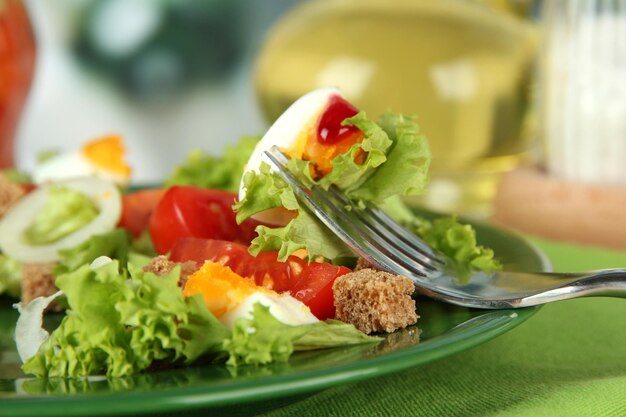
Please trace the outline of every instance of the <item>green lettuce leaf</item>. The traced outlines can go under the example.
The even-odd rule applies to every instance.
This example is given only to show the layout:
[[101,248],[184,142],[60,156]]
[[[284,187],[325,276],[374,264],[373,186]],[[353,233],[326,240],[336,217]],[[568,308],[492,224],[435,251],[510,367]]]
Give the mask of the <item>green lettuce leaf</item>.
[[356,188],[347,189],[348,196],[352,199],[381,204],[387,199],[394,196],[405,196],[422,194],[425,190],[428,180],[428,171],[430,164],[431,156],[426,137],[420,133],[418,125],[412,117],[391,113],[386,113],[380,119],[378,123],[392,140],[392,147],[386,154],[386,161],[377,168],[370,177]]
[[501,264],[495,259],[493,250],[482,246],[477,243],[475,230],[470,225],[459,223],[455,216],[438,218],[431,221],[420,218],[414,220],[414,229],[417,234],[432,247],[446,256],[447,266],[451,274],[459,279],[459,284],[463,284],[468,282],[472,270],[479,270],[488,272],[501,269]]
[[298,210],[300,207],[292,190],[288,184],[275,174],[271,173],[269,165],[262,163],[259,169],[259,172],[251,171],[245,174],[243,178],[243,183],[246,190],[246,198],[236,203],[233,208],[236,213],[236,219],[239,224],[249,217],[255,214],[272,208],[283,207],[289,210]]
[[37,245],[43,245],[55,242],[60,239],[80,229],[89,223],[97,217],[99,213],[98,208],[92,200],[81,192],[62,186],[50,186],[46,201],[44,205],[36,216],[33,222],[25,231],[23,237],[28,244]]
[[302,337],[307,331],[306,326],[288,326],[273,317],[269,312],[269,308],[258,303],[253,308],[252,319],[242,318],[237,319],[234,324],[231,338],[224,341],[223,348],[229,353],[228,365],[236,366],[244,364],[265,364],[277,361],[286,361],[293,352],[293,340]]
[[[319,180],[317,184],[325,188],[333,184],[342,189],[346,190],[349,194],[351,190],[359,189],[377,169],[381,165],[386,162],[387,158],[386,154],[392,145],[392,141],[384,130],[376,123],[367,119],[365,112],[361,112],[353,117],[344,120],[343,125],[350,124],[354,125],[360,129],[363,133],[364,137],[362,142],[353,145],[348,152],[336,156],[332,161],[333,169],[330,173]],[[366,156],[362,164],[358,164],[354,162],[360,152],[365,152]],[[306,173],[310,172],[307,167]]]
[[165,186],[178,185],[192,185],[202,187],[220,189],[234,192],[238,191],[244,168],[248,160],[260,138],[256,136],[244,136],[237,145],[226,147],[223,157],[215,157],[201,150],[192,151],[188,156],[184,164],[176,168],[170,176],[165,182]]
[[378,342],[380,338],[368,336],[359,331],[352,325],[333,320],[305,325],[295,326],[286,325],[272,316],[269,312],[269,308],[258,303],[254,305],[252,319],[240,318],[235,321],[231,338],[224,341],[223,347],[230,354],[227,364],[233,366],[266,364],[272,362],[285,362],[296,350],[308,350],[356,344]]
[[54,272],[56,276],[73,271],[86,264],[90,264],[95,259],[101,256],[107,256],[118,261],[121,268],[125,269],[132,242],[132,235],[124,229],[118,228],[104,234],[95,235],[78,245],[72,248],[59,251],[60,260]]
[[190,362],[203,355],[216,353],[220,350],[221,342],[231,333],[213,317],[199,297],[184,298],[178,285],[179,267],[166,276],[157,276],[129,264],[129,272],[121,271],[117,260],[94,270],[86,264],[72,272],[58,276],[55,284],[64,291],[70,308],[60,325],[40,348],[37,354],[23,364],[24,372],[41,377],[75,377],[99,374],[110,376],[120,376],[132,374],[145,369],[157,360],[169,363]]
[[132,251],[141,254],[151,257],[157,256],[157,253],[155,249],[150,235],[149,230],[144,230],[142,234],[137,238],[133,240],[132,245]]
[[278,260],[285,261],[289,255],[300,249],[305,249],[311,257],[319,255],[331,259],[344,256],[351,256],[352,252],[331,232],[315,218],[305,210],[300,210],[300,206],[291,188],[277,175],[271,172],[269,166],[263,162],[260,168],[260,172],[248,172],[244,178],[244,184],[246,188],[246,198],[234,205],[234,209],[237,213],[237,221],[241,222],[253,214],[269,209],[280,207],[297,211],[297,216],[284,227],[257,226],[256,230],[258,235],[251,243],[249,251],[254,255],[266,251],[277,251],[279,255]]
[[3,254],[0,254],[0,295],[5,294],[15,298],[20,298],[21,286],[22,264],[19,262]]
[[180,271],[177,266],[168,275],[162,276],[144,272],[140,269],[129,265],[131,280],[124,288],[123,299],[116,304],[115,308],[120,314],[122,323],[131,327],[129,345],[140,368],[145,369],[155,360],[167,360],[171,362],[183,359],[188,364],[204,354],[219,351],[222,341],[231,334],[208,310],[199,294],[185,299],[178,285]]
[[71,273],[59,276],[56,280],[56,285],[65,292],[70,308],[60,325],[40,348],[37,354],[25,362],[23,366],[24,372],[41,377],[72,377],[106,373],[111,376],[115,376],[133,373],[140,370],[135,364],[125,329],[121,322],[119,313],[115,308],[115,303],[122,300],[126,279],[125,275],[119,274],[117,261],[93,271],[87,264]]
[[285,261],[289,255],[300,249],[305,249],[310,259],[314,259],[318,256],[333,260],[337,258],[354,256],[353,252],[335,235],[306,210],[299,210],[297,217],[290,221],[286,226],[274,228],[260,225],[256,229],[258,235],[251,243],[248,251],[255,256],[259,253],[265,251],[278,251],[278,260]]
[[312,350],[365,343],[376,343],[385,339],[381,337],[369,336],[360,331],[350,324],[336,320],[325,320],[327,321],[315,323],[308,325],[308,332],[294,341],[294,351]]
[[[344,123],[354,124],[364,132],[364,138],[361,143],[353,145],[348,153],[338,156],[332,160],[333,170],[316,182],[310,175],[309,162],[292,159],[287,167],[307,185],[318,185],[325,188],[333,184],[343,189],[350,198],[359,202],[383,203],[394,196],[421,193],[425,187],[430,156],[426,139],[420,134],[416,123],[412,118],[400,115],[385,114],[379,124],[370,121],[362,111],[352,118],[346,119]],[[306,249],[310,258],[322,257],[330,260],[354,255],[340,240],[313,216],[301,208],[290,187],[276,174],[271,172],[267,165],[262,164],[258,173],[249,171],[244,178],[246,197],[234,206],[238,222],[264,210],[279,207],[297,211],[298,215],[285,226],[276,228],[263,226],[257,227],[258,237],[251,242],[250,251],[253,255],[265,251],[279,251],[279,260],[285,260],[287,256],[300,249]],[[365,152],[366,158],[362,164],[354,163],[357,152]]]

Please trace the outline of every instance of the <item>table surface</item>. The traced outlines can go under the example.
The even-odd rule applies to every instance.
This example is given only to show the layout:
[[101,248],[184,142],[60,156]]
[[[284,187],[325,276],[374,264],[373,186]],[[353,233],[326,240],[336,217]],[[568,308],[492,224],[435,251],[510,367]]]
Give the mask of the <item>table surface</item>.
[[[295,399],[244,405],[227,409],[211,410],[211,415],[260,415],[268,417],[299,416],[549,416],[626,416],[626,300],[614,298],[585,298],[546,305],[527,322],[498,338],[457,355],[395,374],[327,390]],[[534,240],[550,259],[556,271],[583,270],[626,266],[626,253]],[[166,414],[170,416],[208,415],[208,410],[199,409],[191,412]]]

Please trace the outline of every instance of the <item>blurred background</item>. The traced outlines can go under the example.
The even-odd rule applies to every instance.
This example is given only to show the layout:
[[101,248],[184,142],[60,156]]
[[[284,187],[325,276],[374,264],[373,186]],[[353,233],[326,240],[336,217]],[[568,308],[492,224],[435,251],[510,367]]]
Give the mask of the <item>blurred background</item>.
[[[196,147],[217,155],[242,135],[263,133],[275,118],[299,96],[319,86],[340,86],[350,101],[374,118],[387,110],[416,114],[434,155],[428,194],[411,202],[436,210],[488,218],[526,230],[539,219],[550,224],[560,217],[590,189],[567,188],[570,184],[601,188],[602,193],[620,197],[626,182],[623,160],[626,155],[626,9],[625,0],[534,0],[274,0],[269,3],[249,0],[0,0],[0,21],[19,21],[8,10],[23,5],[30,17],[35,39],[34,46],[22,45],[22,70],[15,73],[27,74],[36,55],[30,91],[16,129],[14,151],[3,149],[3,155],[14,155],[16,166],[29,171],[35,164],[37,154],[48,149],[75,149],[87,140],[110,132],[124,135],[135,184],[158,183]],[[535,192],[553,206],[532,208]],[[617,210],[601,211],[615,223]],[[585,210],[586,200],[604,200],[587,196],[577,210]],[[29,85],[27,77],[12,85]]]
[[112,132],[123,134],[128,147],[128,158],[134,169],[134,181],[138,183],[154,183],[168,175],[175,164],[180,163],[192,148],[199,147],[220,154],[225,144],[236,142],[241,134],[262,133],[266,126],[255,100],[251,74],[252,61],[269,26],[287,9],[295,4],[295,0],[277,0],[272,2],[203,0],[198,1],[138,0],[61,0],[55,1],[34,0],[24,2],[31,17],[37,44],[37,63],[31,91],[17,135],[16,164],[27,171],[34,165],[38,152],[49,149],[75,149],[88,139]]

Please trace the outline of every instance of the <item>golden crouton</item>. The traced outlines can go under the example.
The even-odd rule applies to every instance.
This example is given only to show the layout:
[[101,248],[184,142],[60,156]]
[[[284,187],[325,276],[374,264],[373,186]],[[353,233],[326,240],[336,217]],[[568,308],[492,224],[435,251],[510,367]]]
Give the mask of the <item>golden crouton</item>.
[[365,333],[382,332],[392,332],[416,323],[418,318],[415,309],[415,301],[410,297],[414,290],[414,285],[412,281],[405,277],[371,269],[361,269],[361,270],[338,277],[333,285],[334,301],[336,309],[336,319],[352,324],[357,328]]
[[[52,262],[47,263],[27,263],[23,265],[21,284],[21,299],[24,304],[28,303],[38,297],[46,297],[51,295],[59,290],[55,285],[55,277],[53,273],[56,263]],[[62,310],[62,307],[55,303],[51,303],[47,310],[58,311]]]
[[166,256],[160,255],[153,258],[150,263],[142,269],[146,272],[151,272],[160,276],[168,274],[175,266],[180,265],[180,275],[178,283],[179,287],[184,287],[187,280],[190,275],[197,271],[198,268],[195,262],[191,261],[180,263],[169,261]]
[[7,210],[18,200],[23,196],[25,192],[22,187],[15,183],[9,180],[2,174],[0,174],[0,217],[2,217]]

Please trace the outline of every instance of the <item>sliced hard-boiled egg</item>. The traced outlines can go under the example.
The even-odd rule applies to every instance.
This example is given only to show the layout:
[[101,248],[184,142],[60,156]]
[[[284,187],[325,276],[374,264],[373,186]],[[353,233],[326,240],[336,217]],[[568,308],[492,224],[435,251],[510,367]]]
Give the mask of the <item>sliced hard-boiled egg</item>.
[[[290,157],[311,161],[316,176],[322,176],[328,174],[332,169],[332,159],[338,155],[347,152],[354,144],[362,141],[363,137],[362,132],[353,125],[341,125],[344,120],[357,114],[358,110],[346,100],[337,88],[321,88],[308,93],[297,100],[281,115],[269,129],[257,145],[250,158],[244,170],[244,174],[251,171],[258,171],[263,161],[272,166],[264,152],[275,146]],[[239,192],[239,200],[243,199],[247,193],[242,180]]]
[[207,307],[224,325],[230,328],[239,317],[250,318],[255,304],[259,303],[269,308],[269,312],[278,320],[289,325],[297,325],[313,323],[319,321],[311,312],[309,308],[301,302],[288,294],[279,294],[273,291],[257,285],[252,281],[242,277],[223,264],[206,261],[202,268],[190,276],[183,290],[183,294],[187,297],[196,294],[201,294]]
[[[0,220],[0,250],[12,258],[22,262],[51,262],[59,260],[59,250],[71,248],[83,242],[94,235],[105,233],[113,229],[119,221],[121,213],[121,196],[117,186],[110,182],[98,178],[88,177],[61,181],[54,184],[43,185],[22,198],[10,208]],[[25,239],[25,233],[46,203],[51,188],[58,185],[80,192],[92,200],[98,210],[97,216],[83,227],[49,244],[34,244]]]
[[58,155],[43,163],[34,170],[33,177],[34,181],[39,184],[72,178],[93,176],[108,180],[123,185],[129,182],[131,170],[124,158],[125,150],[121,136],[116,135],[108,135],[89,142],[77,151]]

